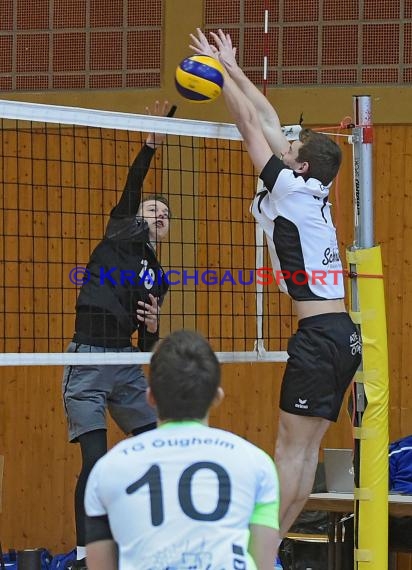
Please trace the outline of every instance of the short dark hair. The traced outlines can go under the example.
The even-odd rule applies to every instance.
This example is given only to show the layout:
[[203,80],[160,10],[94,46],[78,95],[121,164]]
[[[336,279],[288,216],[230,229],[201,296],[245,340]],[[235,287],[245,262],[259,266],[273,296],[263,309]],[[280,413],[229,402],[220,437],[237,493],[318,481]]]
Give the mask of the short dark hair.
[[306,178],[314,178],[318,180],[325,186],[331,183],[338,173],[342,158],[342,153],[340,147],[327,135],[305,128],[300,131],[299,136],[299,140],[303,143],[299,150],[297,160],[300,162],[308,162],[309,166],[309,170],[306,174]]
[[147,195],[143,195],[142,202],[142,203],[151,200],[155,200],[161,202],[165,205],[166,205],[169,211],[169,218],[171,218],[172,217],[171,210],[168,199],[165,195],[161,194],[149,194]]
[[159,343],[151,359],[149,374],[149,385],[156,403],[158,413],[160,420],[169,420],[202,419],[207,416],[208,411],[216,395],[220,382],[220,366],[217,358],[208,341],[201,335],[196,332],[187,330],[181,330],[172,333]]

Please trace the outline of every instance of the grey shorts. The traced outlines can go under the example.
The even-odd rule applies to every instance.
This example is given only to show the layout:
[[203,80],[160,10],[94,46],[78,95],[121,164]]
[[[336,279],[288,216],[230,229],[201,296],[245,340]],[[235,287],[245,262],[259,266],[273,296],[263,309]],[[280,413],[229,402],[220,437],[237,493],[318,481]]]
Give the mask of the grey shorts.
[[[147,403],[146,396],[147,381],[140,365],[77,365],[64,367],[62,386],[64,405],[68,423],[69,440],[74,443],[80,435],[98,429],[107,429],[106,416],[106,407],[113,419],[126,435],[135,429],[156,422],[155,410]],[[138,352],[137,348],[132,347],[108,349],[71,342],[67,348],[67,352],[75,353]]]

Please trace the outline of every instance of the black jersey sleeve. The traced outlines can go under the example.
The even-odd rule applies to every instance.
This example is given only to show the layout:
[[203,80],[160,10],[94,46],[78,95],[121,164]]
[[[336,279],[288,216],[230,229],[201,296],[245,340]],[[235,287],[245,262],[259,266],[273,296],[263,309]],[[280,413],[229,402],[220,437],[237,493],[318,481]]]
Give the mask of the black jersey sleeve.
[[124,218],[136,215],[141,201],[143,183],[149,169],[151,161],[156,150],[144,144],[130,168],[122,195],[118,203],[113,209],[111,213],[111,217],[118,218]]
[[154,333],[150,333],[147,329],[145,325],[142,323],[138,325],[138,346],[141,352],[150,352],[153,348],[156,343],[159,339],[159,329]]
[[86,544],[102,540],[113,539],[112,533],[110,527],[109,520],[107,514],[102,516],[86,516],[85,524],[86,528]]
[[260,177],[268,191],[271,192],[281,171],[288,168],[277,156],[273,155],[266,164],[261,173]]

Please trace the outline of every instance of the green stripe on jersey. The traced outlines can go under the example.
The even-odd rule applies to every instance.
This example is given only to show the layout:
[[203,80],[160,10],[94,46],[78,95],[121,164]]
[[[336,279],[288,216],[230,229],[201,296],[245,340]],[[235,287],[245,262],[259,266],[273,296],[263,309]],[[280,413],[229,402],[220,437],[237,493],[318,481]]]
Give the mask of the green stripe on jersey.
[[279,529],[279,502],[275,501],[270,503],[256,503],[255,507],[250,520],[249,519],[249,524],[254,524],[258,525],[265,526],[275,529]]

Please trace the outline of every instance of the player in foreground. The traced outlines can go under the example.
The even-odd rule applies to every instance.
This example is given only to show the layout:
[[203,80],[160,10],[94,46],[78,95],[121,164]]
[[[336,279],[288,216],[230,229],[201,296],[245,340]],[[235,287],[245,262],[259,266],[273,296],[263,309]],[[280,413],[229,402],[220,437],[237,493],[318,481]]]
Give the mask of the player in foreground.
[[151,359],[147,397],[149,402],[156,407],[159,419],[157,429],[123,441],[107,453],[94,467],[87,483],[85,505],[86,509],[87,561],[89,570],[120,570],[184,568],[204,569],[232,568],[272,570],[278,539],[278,480],[273,460],[261,450],[243,439],[229,432],[208,427],[209,410],[223,399],[218,360],[207,341],[195,332],[182,330],[173,333],[160,343]]

